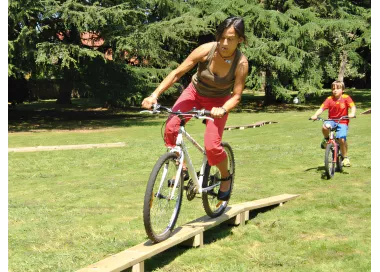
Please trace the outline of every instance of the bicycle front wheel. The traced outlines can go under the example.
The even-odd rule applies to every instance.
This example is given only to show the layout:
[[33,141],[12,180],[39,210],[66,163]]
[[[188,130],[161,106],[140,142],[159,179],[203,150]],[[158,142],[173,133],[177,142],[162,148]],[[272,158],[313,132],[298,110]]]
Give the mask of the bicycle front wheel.
[[337,154],[336,171],[339,172],[343,172],[343,159],[344,159],[342,154],[341,151],[339,144],[338,142],[337,147],[338,151]]
[[[144,201],[143,216],[145,229],[149,239],[156,243],[166,240],[170,235],[177,221],[182,201],[183,183],[183,175],[180,175],[180,179],[177,186],[174,188],[174,181],[178,168],[178,164],[177,155],[174,153],[166,153],[159,158],[152,171],[146,188]],[[175,195],[172,196],[173,190]]]
[[325,154],[325,171],[327,179],[329,179],[333,177],[335,172],[335,168],[334,155],[335,149],[334,144],[330,143],[328,145],[327,143]]
[[[213,218],[220,216],[225,210],[227,206],[229,201],[222,201],[222,204],[217,198],[217,194],[220,186],[215,186],[212,190],[202,193],[202,200],[204,209],[207,215]],[[207,163],[205,170],[203,182],[202,187],[205,188],[213,185],[218,182],[221,177],[219,169],[215,166],[211,166]],[[231,195],[233,187],[235,176],[235,164],[234,155],[231,146],[227,143],[223,142],[222,145],[227,155],[228,163],[228,168],[229,172],[232,176],[231,185]]]

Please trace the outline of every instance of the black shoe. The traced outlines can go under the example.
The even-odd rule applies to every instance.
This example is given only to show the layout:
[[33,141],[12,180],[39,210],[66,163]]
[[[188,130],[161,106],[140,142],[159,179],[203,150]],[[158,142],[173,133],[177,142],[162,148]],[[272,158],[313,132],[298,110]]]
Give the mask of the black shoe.
[[188,169],[183,169],[182,172],[184,180],[185,181],[189,180],[190,176],[189,178],[189,174]]
[[328,141],[329,140],[324,138],[321,143],[320,147],[322,148],[320,149],[325,149]]
[[217,198],[218,200],[227,201],[229,200],[231,194],[232,182],[232,175],[229,175],[227,178],[219,179],[219,181],[226,181],[231,180],[230,187],[227,191],[223,192],[219,189],[218,191]]
[[173,187],[175,182],[175,179],[170,179],[166,182],[168,183],[168,187]]

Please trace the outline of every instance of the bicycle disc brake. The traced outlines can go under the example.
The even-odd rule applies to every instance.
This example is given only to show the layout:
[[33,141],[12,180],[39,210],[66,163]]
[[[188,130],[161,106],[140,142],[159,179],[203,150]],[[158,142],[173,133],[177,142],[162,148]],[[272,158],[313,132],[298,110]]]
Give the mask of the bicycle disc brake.
[[189,201],[193,200],[195,197],[197,192],[196,191],[193,180],[191,179],[190,178],[187,185],[186,196]]

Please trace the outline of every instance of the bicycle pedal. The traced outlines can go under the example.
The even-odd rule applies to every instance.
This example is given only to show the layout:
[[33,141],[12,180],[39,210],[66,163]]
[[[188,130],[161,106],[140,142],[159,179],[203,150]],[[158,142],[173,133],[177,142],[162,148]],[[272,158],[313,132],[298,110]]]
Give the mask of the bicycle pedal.
[[[170,179],[169,181],[168,179],[168,187],[173,188],[175,183],[175,180],[174,179]],[[178,183],[177,188],[179,188],[179,184]]]
[[223,202],[222,200],[218,202],[216,206],[218,208],[224,201]]
[[190,178],[187,168],[186,170],[183,170],[182,174],[183,172],[183,177],[184,181],[190,180],[188,179]]

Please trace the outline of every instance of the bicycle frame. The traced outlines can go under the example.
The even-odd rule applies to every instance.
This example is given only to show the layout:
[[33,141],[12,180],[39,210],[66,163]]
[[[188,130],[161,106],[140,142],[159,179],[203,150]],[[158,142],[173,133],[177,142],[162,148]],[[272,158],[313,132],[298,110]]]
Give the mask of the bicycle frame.
[[[211,190],[215,187],[220,185],[220,181],[208,187],[202,189],[204,175],[207,163],[206,153],[204,149],[185,129],[185,120],[181,118],[180,126],[176,140],[176,146],[169,149],[169,152],[177,154],[179,163],[177,173],[176,171],[175,181],[173,185],[173,189],[170,195],[169,200],[174,199],[174,195],[180,179],[184,162],[188,169],[189,175],[194,182],[195,189],[198,194]],[[199,151],[203,154],[203,159],[201,167],[199,173],[199,177],[194,167],[184,141],[184,137],[190,141],[196,148]],[[165,166],[163,174],[160,181],[159,191],[156,193],[159,194],[162,187],[166,178],[168,166]],[[158,110],[161,106],[154,106],[154,110]],[[196,115],[191,114],[184,114],[181,116],[188,115],[192,117]],[[213,121],[213,119],[209,117],[203,117],[204,119],[208,119]],[[152,111],[140,111],[143,112],[147,112],[154,113]],[[162,107],[167,110],[168,108]]]
[[[327,142],[326,147],[327,149],[327,145],[330,143],[334,145],[334,153],[333,162],[335,163],[337,162],[338,152],[337,153],[338,149],[339,143],[338,143],[336,138],[335,136],[337,127],[333,128],[328,124],[324,125],[329,129],[329,141]],[[339,118],[338,125],[340,120]],[[327,121],[329,120],[324,120]]]
[[[209,187],[203,188],[202,186],[207,160],[206,153],[203,147],[193,138],[191,136],[184,128],[181,120],[181,125],[178,134],[175,147],[171,148],[169,152],[178,154],[179,162],[179,166],[176,175],[175,182],[173,188],[177,188],[178,183],[182,172],[182,168],[185,162],[188,169],[189,174],[190,178],[194,181],[194,183],[197,193],[206,192],[221,184],[219,182]],[[184,137],[191,143],[195,146],[197,150],[203,154],[203,158],[201,168],[200,166],[199,176],[198,176],[191,159],[185,144]],[[174,189],[171,194],[170,199],[173,199],[174,195]]]
[[[343,116],[338,119],[323,119],[319,117],[313,121],[318,120],[324,121],[323,122],[324,126],[329,130],[329,139],[326,144],[326,150],[329,144],[333,144],[334,148],[333,153],[333,158],[332,163],[333,161],[334,165],[338,163],[339,149],[340,145],[337,139],[336,138],[336,129],[342,119],[356,118],[354,117]],[[333,128],[329,123],[326,123],[330,121],[333,121],[337,123],[337,124],[338,125]],[[310,118],[309,118],[309,120],[314,120]]]

